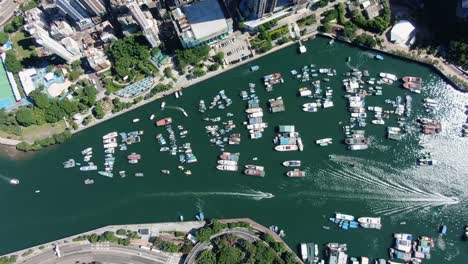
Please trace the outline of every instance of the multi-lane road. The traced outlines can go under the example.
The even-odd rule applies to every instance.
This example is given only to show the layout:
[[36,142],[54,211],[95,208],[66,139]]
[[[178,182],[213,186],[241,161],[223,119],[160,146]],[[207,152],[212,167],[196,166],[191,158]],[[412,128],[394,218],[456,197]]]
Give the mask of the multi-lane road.
[[151,251],[132,246],[122,246],[114,244],[105,243],[89,244],[90,243],[82,244],[72,243],[74,244],[62,245],[60,248],[61,258],[57,257],[55,253],[51,250],[41,253],[26,260],[19,263],[32,264],[58,264],[73,263],[80,262],[78,263],[98,262],[105,263],[126,264],[130,263],[135,264],[178,264],[181,258],[177,255],[172,255],[156,251]]
[[0,0],[0,26],[2,26],[14,15],[14,11],[18,5],[17,3],[13,2],[13,0]]

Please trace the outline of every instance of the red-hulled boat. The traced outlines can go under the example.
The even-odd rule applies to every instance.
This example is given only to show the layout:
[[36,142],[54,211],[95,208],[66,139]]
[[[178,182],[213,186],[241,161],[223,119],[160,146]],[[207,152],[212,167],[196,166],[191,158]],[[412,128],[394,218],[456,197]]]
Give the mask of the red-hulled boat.
[[401,79],[405,82],[409,82],[422,83],[422,78],[418,77],[406,76]]
[[139,154],[133,153],[129,155],[126,157],[130,160],[137,160],[141,159],[141,155]]
[[157,121],[156,124],[157,126],[161,126],[168,125],[172,123],[172,118],[170,117],[166,118],[164,118]]

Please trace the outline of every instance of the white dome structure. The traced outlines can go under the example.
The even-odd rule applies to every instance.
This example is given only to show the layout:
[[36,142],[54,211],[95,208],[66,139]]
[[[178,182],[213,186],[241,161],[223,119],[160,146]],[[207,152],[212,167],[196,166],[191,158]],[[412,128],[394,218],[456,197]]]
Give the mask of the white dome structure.
[[405,20],[401,20],[396,24],[393,27],[391,31],[391,41],[397,44],[406,45],[410,45],[414,43],[415,39],[414,37],[415,33],[415,28],[409,21]]

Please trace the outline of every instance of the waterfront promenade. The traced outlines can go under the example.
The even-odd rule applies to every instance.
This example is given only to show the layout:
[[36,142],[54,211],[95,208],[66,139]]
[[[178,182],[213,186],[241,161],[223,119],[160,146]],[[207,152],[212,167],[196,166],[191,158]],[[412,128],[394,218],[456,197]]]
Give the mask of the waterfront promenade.
[[[157,263],[166,264],[195,263],[195,258],[200,252],[209,247],[210,242],[197,243],[186,259],[181,253],[168,253],[153,249],[149,250],[152,245],[149,238],[159,237],[162,233],[172,232],[193,233],[198,229],[206,225],[205,221],[192,221],[190,222],[176,222],[121,225],[112,225],[96,229],[40,245],[10,253],[4,256],[17,256],[16,263],[35,264],[39,264],[86,263],[95,261],[106,263],[127,263],[142,264]],[[259,239],[259,232],[268,233],[278,242],[284,242],[276,233],[248,218],[240,218],[236,219],[225,219],[218,221],[225,224],[230,223],[242,222],[250,224],[253,229],[239,228],[227,229],[213,236],[213,238],[226,234],[232,234],[253,242]],[[93,234],[99,235],[109,231],[116,233],[120,229],[139,233],[141,238],[129,241],[131,245],[125,246],[107,242],[91,243],[87,240],[83,241],[72,241],[78,237]],[[294,254],[294,252],[285,244],[287,250]]]

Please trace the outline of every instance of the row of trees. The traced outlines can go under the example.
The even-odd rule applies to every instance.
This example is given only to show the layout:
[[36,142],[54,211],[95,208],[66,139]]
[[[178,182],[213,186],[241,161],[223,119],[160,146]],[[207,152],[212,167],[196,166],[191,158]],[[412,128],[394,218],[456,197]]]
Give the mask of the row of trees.
[[130,244],[130,240],[132,239],[136,239],[139,237],[136,232],[130,232],[128,233],[126,238],[120,238],[116,236],[114,232],[110,231],[106,231],[100,235],[94,233],[90,235],[87,235],[79,236],[73,239],[73,241],[88,241],[91,243],[95,243],[108,242],[112,243],[126,246]]
[[383,1],[383,6],[384,6],[382,15],[370,20],[366,19],[358,9],[354,10],[352,15],[351,20],[355,25],[367,31],[374,33],[381,34],[390,26],[391,20],[391,12],[390,7],[387,1]]

